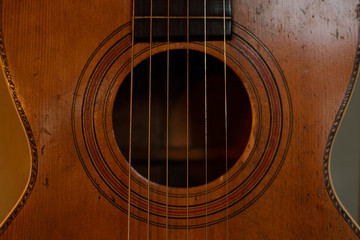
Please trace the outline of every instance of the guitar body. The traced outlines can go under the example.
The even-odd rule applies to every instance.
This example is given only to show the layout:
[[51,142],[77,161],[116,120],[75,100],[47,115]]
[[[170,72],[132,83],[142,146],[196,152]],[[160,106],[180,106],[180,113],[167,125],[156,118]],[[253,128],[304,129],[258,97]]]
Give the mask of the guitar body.
[[[225,43],[221,41],[207,41],[205,51],[204,42],[136,43],[132,46],[132,1],[84,1],[2,0],[2,25],[3,65],[10,70],[9,79],[14,82],[20,110],[25,112],[24,124],[29,123],[28,134],[33,154],[31,180],[22,200],[1,227],[1,239],[129,239],[182,239],[281,239],[357,239],[360,235],[358,227],[341,205],[332,188],[328,168],[330,147],[339,118],[335,119],[346,93],[350,93],[357,73],[359,57],[355,56],[358,36],[357,6],[355,1],[347,0],[315,1],[258,1],[248,0],[232,2],[233,37]],[[206,53],[222,63],[225,50],[227,58],[226,64],[242,82],[250,107],[249,121],[240,120],[234,124],[236,131],[248,130],[243,148],[233,166],[220,176],[206,183],[188,188],[167,187],[160,183],[151,182],[137,170],[131,169],[131,195],[128,195],[129,177],[127,156],[119,147],[122,141],[114,135],[113,112],[118,90],[131,72],[131,63],[137,66],[151,55],[188,48],[195,52]],[[148,121],[147,109],[143,118]],[[212,115],[209,109],[209,128]],[[128,140],[130,136],[125,134],[123,138]]]

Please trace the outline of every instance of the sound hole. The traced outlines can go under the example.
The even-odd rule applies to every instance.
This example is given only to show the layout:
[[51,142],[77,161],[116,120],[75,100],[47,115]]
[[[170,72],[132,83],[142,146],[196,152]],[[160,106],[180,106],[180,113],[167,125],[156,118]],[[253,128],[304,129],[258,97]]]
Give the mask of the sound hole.
[[[169,186],[176,187],[186,187],[188,178],[190,187],[206,184],[205,137],[205,81],[204,54],[196,51],[189,51],[189,148],[187,152],[187,50],[171,50],[170,54],[169,77],[169,110],[168,165]],[[214,180],[226,172],[225,123],[225,110],[224,63],[208,54],[207,59],[207,143],[208,147],[207,166],[207,182]],[[167,111],[167,56],[166,51],[152,56],[151,112],[150,173],[150,180],[163,185],[166,185],[166,139]],[[252,122],[252,115],[250,101],[246,91],[241,81],[231,69],[227,66],[227,85],[228,145],[228,169],[232,167],[240,157],[246,146],[249,138]],[[133,117],[132,142],[132,167],[144,177],[148,179],[148,138],[149,58],[134,68],[133,94]],[[113,129],[118,146],[126,159],[128,159],[129,150],[130,73],[120,86],[113,106]],[[189,167],[187,167],[187,154],[189,158]]]

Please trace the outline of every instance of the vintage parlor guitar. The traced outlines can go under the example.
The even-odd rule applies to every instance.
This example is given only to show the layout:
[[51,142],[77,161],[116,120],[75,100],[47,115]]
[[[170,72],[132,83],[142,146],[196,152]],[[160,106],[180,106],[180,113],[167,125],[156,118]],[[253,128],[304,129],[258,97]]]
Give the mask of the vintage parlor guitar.
[[1,51],[2,69],[26,134],[31,154],[29,177],[19,200],[1,224],[0,239],[303,239],[357,239],[360,235],[359,227],[342,206],[333,188],[329,171],[329,160],[333,139],[357,77],[359,60],[357,2],[353,0],[303,0],[299,1],[221,0],[90,0],[1,0]]

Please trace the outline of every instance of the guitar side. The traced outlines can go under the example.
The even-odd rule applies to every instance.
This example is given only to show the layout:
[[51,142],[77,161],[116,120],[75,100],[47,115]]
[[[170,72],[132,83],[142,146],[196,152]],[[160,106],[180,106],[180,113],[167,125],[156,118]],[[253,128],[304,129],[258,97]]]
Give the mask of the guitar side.
[[35,143],[34,143],[31,129],[23,109],[16,94],[14,84],[12,80],[3,43],[3,38],[1,34],[0,38],[1,46],[1,60],[0,65],[1,69],[0,78],[0,103],[2,111],[0,119],[0,154],[0,177],[0,183],[2,191],[0,199],[0,235],[2,234],[24,206],[31,193],[35,183],[37,171],[37,155]]

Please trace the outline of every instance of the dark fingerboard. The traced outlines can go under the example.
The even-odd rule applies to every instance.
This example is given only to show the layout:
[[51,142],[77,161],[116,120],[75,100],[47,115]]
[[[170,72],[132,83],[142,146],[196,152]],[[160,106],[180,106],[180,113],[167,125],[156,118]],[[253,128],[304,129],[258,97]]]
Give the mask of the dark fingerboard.
[[[135,42],[149,42],[151,37],[153,42],[166,42],[169,34],[169,41],[176,42],[187,41],[189,36],[189,41],[203,41],[205,33],[204,29],[205,23],[204,4],[204,0],[189,0],[189,5],[187,0],[169,0],[169,14],[168,11],[168,0],[135,0],[134,38]],[[206,5],[206,39],[209,41],[215,40],[224,41],[224,19],[225,21],[225,31],[226,39],[230,39],[232,26],[231,13],[231,0],[225,0],[225,17],[223,11],[224,0],[207,0]],[[150,25],[152,22],[152,31],[150,31]]]

